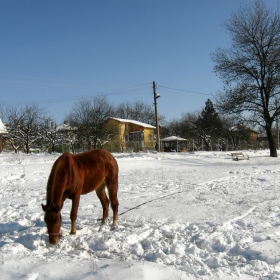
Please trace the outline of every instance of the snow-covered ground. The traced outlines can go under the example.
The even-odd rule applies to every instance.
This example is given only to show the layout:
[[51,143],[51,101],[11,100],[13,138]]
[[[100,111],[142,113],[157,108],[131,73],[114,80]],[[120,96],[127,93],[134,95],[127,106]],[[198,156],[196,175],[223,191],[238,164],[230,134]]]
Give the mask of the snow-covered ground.
[[63,223],[63,235],[57,246],[49,245],[41,205],[45,201],[46,184],[52,164],[59,155],[36,154],[30,155],[4,153],[0,155],[0,279],[7,279],[154,279],[280,279],[280,158],[271,158],[268,151],[248,152],[250,160],[233,161],[229,152],[161,153],[115,154],[119,165],[119,227],[111,232],[109,226],[100,228],[101,206],[94,193],[82,196],[77,221],[77,236],[70,235],[70,201],[66,201],[62,211]]

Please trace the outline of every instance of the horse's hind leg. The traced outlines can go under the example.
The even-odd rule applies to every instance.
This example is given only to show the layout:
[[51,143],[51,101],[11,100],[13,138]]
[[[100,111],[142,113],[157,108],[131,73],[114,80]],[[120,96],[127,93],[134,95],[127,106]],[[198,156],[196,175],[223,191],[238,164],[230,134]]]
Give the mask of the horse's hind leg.
[[111,205],[113,212],[113,222],[112,227],[117,227],[118,225],[118,209],[119,203],[117,197],[118,186],[118,182],[116,179],[116,182],[107,182],[107,186],[109,194],[109,198],[111,203]]
[[117,227],[118,225],[118,204],[119,206],[118,200],[116,195],[114,198],[110,198],[111,202],[111,206],[113,211],[113,222],[112,227]]
[[108,220],[109,208],[109,200],[106,194],[105,189],[105,183],[103,183],[96,191],[96,193],[102,205],[103,211],[103,213],[102,224],[106,224]]

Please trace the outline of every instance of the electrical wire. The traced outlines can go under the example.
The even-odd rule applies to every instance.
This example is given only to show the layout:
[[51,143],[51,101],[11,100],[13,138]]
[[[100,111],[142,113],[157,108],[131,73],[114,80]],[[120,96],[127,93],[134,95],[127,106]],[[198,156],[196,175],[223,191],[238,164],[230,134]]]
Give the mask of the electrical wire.
[[[77,99],[88,98],[92,97],[94,95],[103,95],[124,94],[128,94],[132,93],[139,94],[150,94],[151,88],[150,82],[134,86],[130,86],[116,89],[101,91],[92,92],[88,94],[80,95],[68,96],[60,97],[39,99],[33,100],[33,102],[38,103],[49,103],[58,102],[69,101]],[[20,100],[9,102],[5,102],[5,100],[1,100],[3,104],[4,103],[26,103],[26,99],[25,101],[18,101]]]
[[187,93],[191,93],[205,95],[213,95],[209,93],[206,93],[198,92],[187,90],[179,89],[165,86],[157,85],[157,89],[158,88],[162,89],[168,92],[178,91]]
[[[70,96],[65,96],[50,98],[42,98],[31,101],[37,103],[50,103],[70,101],[85,98],[89,98],[95,95],[101,95],[132,94],[130,93],[137,94],[151,94],[152,90],[152,86],[151,83],[144,83],[142,84],[133,86],[129,86],[115,89],[107,89],[109,90],[91,92],[87,94],[83,94]],[[31,85],[40,87],[61,88],[65,88],[71,86],[81,87],[85,87],[85,85],[80,85],[58,84],[33,83],[25,82],[19,82],[15,83],[11,81],[8,82],[12,82],[6,86],[13,86],[18,87],[27,87]],[[181,89],[165,86],[157,84],[157,88],[161,91],[167,92],[169,93],[181,95],[187,93],[197,94],[204,95],[212,95],[212,94]],[[5,99],[1,99],[2,104],[21,103],[26,103],[26,99],[25,101],[16,100],[18,101],[5,101]],[[0,87],[3,88],[3,84],[0,80]]]

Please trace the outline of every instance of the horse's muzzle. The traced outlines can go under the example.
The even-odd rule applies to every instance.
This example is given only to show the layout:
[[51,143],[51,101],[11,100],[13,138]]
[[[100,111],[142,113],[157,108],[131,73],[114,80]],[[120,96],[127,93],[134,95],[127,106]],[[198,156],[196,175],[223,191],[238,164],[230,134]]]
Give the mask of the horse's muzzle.
[[58,233],[49,233],[49,242],[54,245],[57,244],[61,235],[60,232]]

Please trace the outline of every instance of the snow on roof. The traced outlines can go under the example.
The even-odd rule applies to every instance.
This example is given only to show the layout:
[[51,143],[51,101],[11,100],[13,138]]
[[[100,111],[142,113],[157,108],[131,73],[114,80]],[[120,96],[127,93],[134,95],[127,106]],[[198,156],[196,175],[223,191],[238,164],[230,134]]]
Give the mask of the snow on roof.
[[126,119],[124,119],[111,117],[109,118],[120,122],[128,123],[132,123],[136,125],[148,128],[151,128],[156,129],[156,127],[149,124],[144,123],[137,121]]
[[71,130],[71,129],[70,125],[63,123],[61,124],[60,124],[56,126],[56,131]]
[[72,127],[72,126],[68,124],[63,123],[58,125],[57,125],[55,129],[56,129],[57,133],[59,130],[60,132],[64,131],[68,132],[66,131],[70,131],[77,130],[77,127]]
[[233,126],[229,129],[232,131],[240,131],[241,129],[245,129],[255,133],[259,134],[259,132],[253,129],[246,127],[242,124],[238,124],[238,125]]
[[171,137],[167,137],[160,140],[163,141],[167,141],[165,142],[172,141],[186,141],[188,140],[180,137],[174,136],[169,136]]
[[0,120],[0,133],[7,133],[7,130],[3,123],[1,119]]

